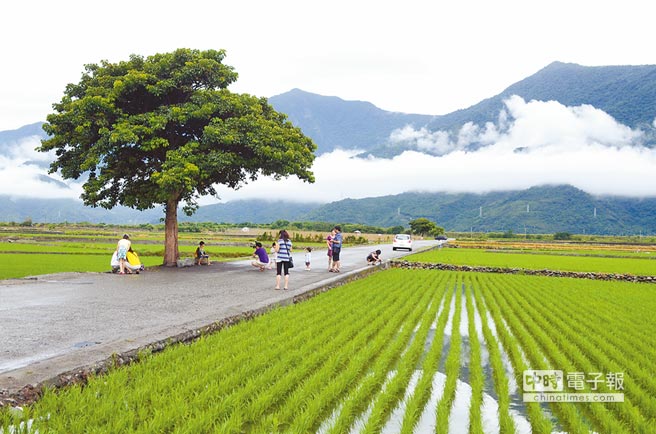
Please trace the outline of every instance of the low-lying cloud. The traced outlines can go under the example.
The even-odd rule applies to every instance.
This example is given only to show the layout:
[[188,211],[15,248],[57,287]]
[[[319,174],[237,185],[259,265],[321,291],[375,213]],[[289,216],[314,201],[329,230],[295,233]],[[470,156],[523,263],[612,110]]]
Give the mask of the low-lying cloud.
[[[219,195],[223,201],[258,198],[270,200],[282,199],[300,201],[327,202],[348,198],[361,198],[403,193],[409,191],[470,192],[481,193],[492,191],[525,189],[532,186],[548,184],[569,184],[595,195],[615,195],[635,197],[656,196],[656,149],[649,142],[649,132],[630,128],[619,123],[606,113],[588,105],[569,107],[553,101],[527,101],[515,96],[508,99],[496,122],[483,125],[466,123],[457,134],[407,127],[394,131],[390,136],[390,142],[412,145],[418,151],[409,151],[390,159],[357,156],[361,151],[339,150],[317,157],[313,166],[316,182],[312,184],[303,183],[294,177],[280,181],[264,177],[237,190],[218,187]],[[43,180],[45,162],[53,159],[52,155],[37,153],[33,148],[39,145],[37,137],[19,143],[10,155],[0,156],[0,194],[39,197],[79,197],[81,190],[79,184],[68,182],[66,188]],[[216,202],[216,198],[203,198],[200,203]]]
[[81,186],[77,183],[64,180],[56,174],[48,174],[49,163],[55,159],[54,152],[48,153],[37,152],[35,148],[40,145],[40,137],[31,135],[15,143],[6,143],[4,155],[0,153],[0,195],[7,195],[21,197],[48,198],[79,198],[82,191]]
[[420,151],[408,151],[391,159],[358,158],[355,151],[337,151],[317,157],[314,166],[316,184],[306,185],[295,179],[278,182],[264,179],[235,192],[220,190],[224,199],[285,196],[293,199],[330,201],[345,198],[360,198],[416,191],[465,192],[483,193],[491,191],[525,189],[536,185],[555,184],[570,184],[594,195],[615,195],[635,197],[656,196],[656,149],[646,146],[647,136],[644,131],[632,129],[619,123],[605,112],[588,105],[568,107],[554,101],[526,101],[514,95],[506,101],[496,123],[490,122],[482,126],[467,122],[457,134],[407,127],[394,131],[389,138],[391,142],[413,145]]

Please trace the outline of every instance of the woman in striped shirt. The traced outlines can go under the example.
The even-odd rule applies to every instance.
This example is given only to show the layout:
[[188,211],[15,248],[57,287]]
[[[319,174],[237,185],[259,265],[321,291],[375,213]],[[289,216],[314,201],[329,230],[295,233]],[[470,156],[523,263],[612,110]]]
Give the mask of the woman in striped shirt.
[[292,243],[286,230],[281,230],[279,234],[279,239],[277,243],[276,255],[276,268],[277,272],[276,279],[276,290],[280,290],[281,275],[284,271],[284,290],[288,290],[289,274],[289,268],[291,257]]

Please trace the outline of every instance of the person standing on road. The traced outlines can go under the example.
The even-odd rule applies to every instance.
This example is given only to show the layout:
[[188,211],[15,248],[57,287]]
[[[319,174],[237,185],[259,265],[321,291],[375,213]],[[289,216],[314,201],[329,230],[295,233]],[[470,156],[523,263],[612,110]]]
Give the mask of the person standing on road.
[[306,271],[310,271],[311,269],[311,267],[312,247],[308,246],[305,250],[305,261]]
[[334,228],[328,235],[326,238],[327,248],[328,248],[327,252],[328,260],[328,271],[331,271],[332,267],[332,243],[333,237],[335,233]]
[[281,276],[284,272],[284,290],[288,290],[289,272],[291,257],[292,244],[288,232],[285,230],[280,230],[279,237],[277,244],[276,268],[277,272],[276,279],[276,290],[280,290]]
[[131,247],[131,242],[128,234],[124,234],[122,238],[118,241],[117,246],[116,252],[117,254],[117,258],[119,262],[119,270],[120,268],[119,274],[125,274],[126,265],[127,261],[127,253]]
[[332,268],[328,271],[335,272],[340,272],[340,265],[341,267],[340,258],[340,253],[342,245],[342,240],[341,227],[337,225],[333,229],[334,235],[332,241],[332,257],[333,263]]

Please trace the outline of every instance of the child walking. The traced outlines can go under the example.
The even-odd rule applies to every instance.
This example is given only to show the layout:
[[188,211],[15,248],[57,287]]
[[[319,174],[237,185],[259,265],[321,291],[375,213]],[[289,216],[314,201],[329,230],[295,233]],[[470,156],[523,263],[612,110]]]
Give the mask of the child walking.
[[312,247],[308,247],[304,250],[306,251],[305,255],[305,259],[306,271],[310,271],[311,269],[311,257]]

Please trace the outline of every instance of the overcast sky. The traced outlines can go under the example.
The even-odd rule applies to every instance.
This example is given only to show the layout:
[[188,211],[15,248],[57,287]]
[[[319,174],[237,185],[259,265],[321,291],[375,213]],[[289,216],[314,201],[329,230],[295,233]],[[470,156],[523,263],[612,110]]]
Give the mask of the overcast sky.
[[[117,0],[111,2],[51,1],[8,2],[2,9],[0,30],[2,58],[0,73],[0,132],[44,120],[54,102],[59,102],[67,83],[78,82],[86,63],[123,60],[133,53],[146,56],[182,47],[227,50],[226,62],[240,74],[231,90],[269,97],[297,88],[323,95],[371,102],[384,110],[428,114],[444,114],[478,103],[557,60],[589,66],[656,64],[653,32],[656,3],[649,1],[598,2],[585,0],[515,1],[458,0],[454,1],[267,1],[217,2],[190,0],[185,2]],[[507,108],[511,124],[504,130],[487,131],[491,142],[487,150],[475,153],[456,152],[436,158],[409,152],[393,161],[352,159],[350,154],[338,152],[318,158],[314,168],[318,183],[303,187],[293,179],[277,184],[264,181],[235,192],[223,192],[223,199],[273,194],[283,185],[303,196],[332,200],[347,197],[364,197],[420,189],[484,191],[494,189],[521,188],[542,183],[570,183],[595,194],[655,195],[644,183],[655,185],[656,157],[653,151],[641,146],[639,131],[632,131],[590,108],[576,108],[514,100]],[[0,159],[0,178],[16,179],[13,170],[31,170],[36,177],[37,169],[31,166],[14,167],[18,159]],[[401,130],[394,137],[423,137],[425,146],[440,146],[434,132]],[[415,168],[412,177],[385,178],[399,167],[399,162]],[[324,167],[337,163],[348,169],[336,180]],[[11,189],[34,192],[34,185],[12,185]],[[16,154],[27,155],[33,143],[25,143]],[[610,136],[599,136],[598,121]],[[473,135],[485,134],[481,126],[474,126]],[[527,127],[534,143],[526,145]],[[525,153],[512,152],[519,146],[528,148]],[[554,128],[540,129],[545,122]]]
[[146,56],[183,47],[227,50],[226,64],[234,66],[240,77],[231,90],[269,97],[297,88],[322,95],[368,101],[385,110],[427,114],[443,114],[472,105],[499,92],[556,60],[588,65],[656,64],[653,30],[656,4],[648,0],[607,1],[575,0],[524,1],[520,0],[397,1],[337,0],[320,2],[303,0],[255,1],[154,1],[116,0],[109,2],[30,0],[6,2],[2,8],[0,31],[2,58],[0,73],[0,131],[44,120],[54,102],[59,102],[67,83],[78,82],[85,64],[108,60],[116,63],[134,53]]

